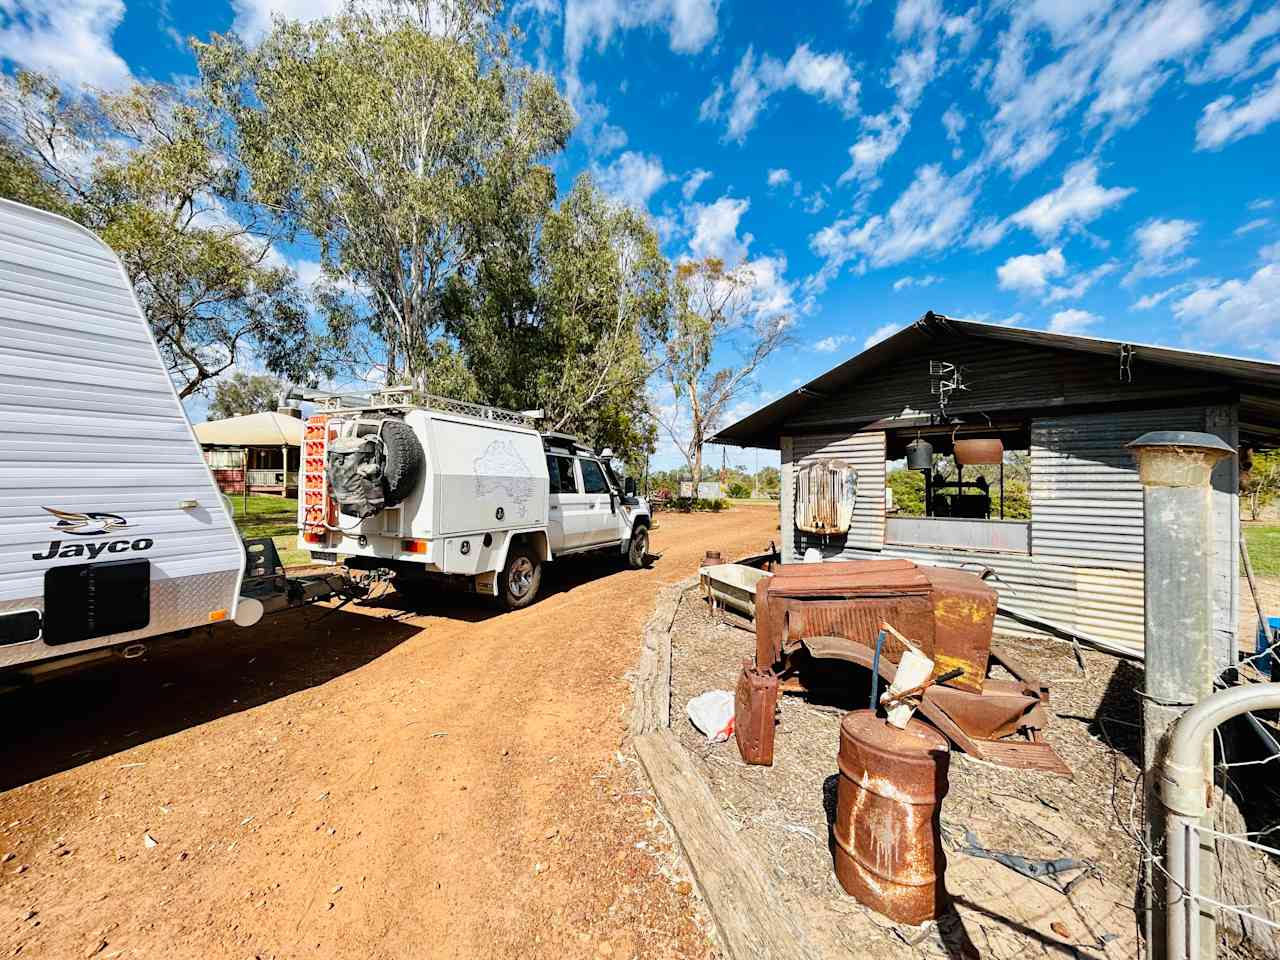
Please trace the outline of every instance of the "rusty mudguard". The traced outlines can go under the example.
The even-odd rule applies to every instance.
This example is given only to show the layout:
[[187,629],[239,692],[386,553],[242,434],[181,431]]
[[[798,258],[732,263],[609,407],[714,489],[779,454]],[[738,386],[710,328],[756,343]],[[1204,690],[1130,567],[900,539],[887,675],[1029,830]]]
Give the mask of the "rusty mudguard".
[[748,764],[772,765],[774,751],[775,717],[779,689],[778,676],[754,669],[750,660],[745,660],[737,682],[735,700],[735,735],[741,756]]

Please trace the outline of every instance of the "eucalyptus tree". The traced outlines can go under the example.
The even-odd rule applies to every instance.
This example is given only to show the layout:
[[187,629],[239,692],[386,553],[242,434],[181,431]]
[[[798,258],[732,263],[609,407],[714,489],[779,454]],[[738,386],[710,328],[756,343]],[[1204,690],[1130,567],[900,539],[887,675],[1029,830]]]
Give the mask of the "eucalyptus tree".
[[509,406],[543,409],[548,428],[573,432],[636,462],[653,448],[655,429],[647,410],[644,385],[660,364],[669,321],[670,271],[654,230],[642,215],[607,198],[584,173],[558,207],[541,218],[506,217],[500,232],[485,249],[472,278],[455,280],[446,299],[446,331],[459,347],[478,396]]
[[655,417],[687,462],[695,487],[701,478],[704,442],[721,423],[729,408],[754,388],[754,373],[772,353],[788,342],[788,315],[759,310],[751,295],[756,280],[747,265],[729,270],[719,258],[680,262],[675,271],[672,331],[666,343],[666,361],[663,368],[671,404],[655,404]]
[[387,375],[441,389],[439,379],[466,380],[453,346],[441,338],[444,298],[452,279],[470,276],[505,217],[536,218],[555,202],[555,179],[545,162],[562,149],[572,128],[573,113],[548,76],[519,66],[496,22],[493,0],[389,0],[374,4],[353,4],[336,16],[305,23],[277,18],[267,36],[253,48],[232,34],[194,45],[209,98],[230,118],[229,128],[255,200],[274,211],[281,221],[317,240],[326,280],[353,293],[360,315],[385,345]]
[[23,73],[0,82],[5,139],[0,182],[6,196],[71,216],[97,232],[121,258],[181,397],[189,396],[250,355],[269,370],[297,380],[310,380],[325,369],[319,354],[326,340],[309,329],[308,303],[294,273],[273,254],[271,230],[242,201],[239,178],[220,145],[218,124],[198,95],[169,86],[138,83],[125,92],[66,91],[42,75]]

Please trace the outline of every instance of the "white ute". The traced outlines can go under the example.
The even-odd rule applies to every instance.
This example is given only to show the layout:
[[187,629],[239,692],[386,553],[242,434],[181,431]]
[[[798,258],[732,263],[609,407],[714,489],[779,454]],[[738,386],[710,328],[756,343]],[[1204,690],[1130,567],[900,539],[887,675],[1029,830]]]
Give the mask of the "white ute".
[[610,466],[610,450],[598,455],[569,435],[539,433],[532,415],[424,395],[408,388],[392,388],[361,396],[306,393],[321,408],[307,422],[299,505],[299,545],[320,562],[346,561],[349,568],[392,570],[401,591],[446,581],[498,599],[510,610],[528,606],[538,594],[544,564],[560,557],[592,551],[611,552],[638,569],[645,561],[651,517],[648,504],[636,495],[632,478],[621,484]]

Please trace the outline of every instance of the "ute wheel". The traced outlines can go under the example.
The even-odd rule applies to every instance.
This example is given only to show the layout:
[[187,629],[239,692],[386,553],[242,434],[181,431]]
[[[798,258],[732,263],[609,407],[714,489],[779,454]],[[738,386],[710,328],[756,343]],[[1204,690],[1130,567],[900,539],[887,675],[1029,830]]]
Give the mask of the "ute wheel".
[[506,563],[499,577],[498,592],[500,601],[507,610],[516,610],[526,607],[532,603],[538,594],[542,571],[542,566],[536,554],[526,545],[518,544],[511,547]]
[[627,566],[632,569],[639,569],[644,566],[648,550],[649,540],[648,528],[644,526],[634,527],[627,554]]
[[385,462],[383,466],[383,480],[385,505],[389,507],[400,503],[410,495],[418,484],[422,472],[424,457],[422,448],[412,428],[402,420],[389,418],[383,422],[380,434],[385,453]]

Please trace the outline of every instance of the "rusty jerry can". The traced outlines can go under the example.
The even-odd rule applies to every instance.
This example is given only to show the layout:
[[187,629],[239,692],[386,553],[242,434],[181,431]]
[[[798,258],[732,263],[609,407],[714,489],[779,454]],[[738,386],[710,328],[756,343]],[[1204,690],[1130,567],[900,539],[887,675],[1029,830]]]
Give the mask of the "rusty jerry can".
[[779,683],[776,675],[755,670],[750,659],[745,662],[737,682],[735,698],[735,736],[741,757],[747,764],[771,765],[773,760],[775,732],[775,714],[779,691]]
[[949,743],[933,728],[914,718],[903,731],[891,726],[869,709],[848,713],[840,725],[839,770],[833,853],[836,875],[843,888],[860,902],[895,921],[915,925],[937,918],[946,908],[945,871],[946,862],[940,836],[940,804],[948,789]]

